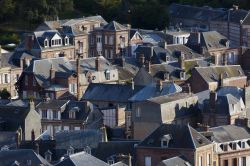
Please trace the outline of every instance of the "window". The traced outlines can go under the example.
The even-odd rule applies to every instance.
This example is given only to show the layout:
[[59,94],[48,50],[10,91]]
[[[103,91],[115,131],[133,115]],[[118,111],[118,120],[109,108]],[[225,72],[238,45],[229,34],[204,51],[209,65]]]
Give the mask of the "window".
[[19,79],[20,75],[18,74],[16,74],[16,83]]
[[110,80],[110,71],[108,70],[106,70],[105,73],[106,80]]
[[233,143],[232,145],[232,149],[235,150],[237,149],[237,143]]
[[64,126],[64,130],[67,131],[69,130],[69,126]]
[[203,162],[203,160],[202,156],[199,156],[199,166],[202,166]]
[[70,84],[69,85],[69,92],[73,94],[77,93],[77,84],[76,83],[72,83]]
[[114,36],[112,34],[109,38],[109,45],[113,45],[114,43]]
[[65,45],[69,45],[69,38],[67,37],[65,37]]
[[101,36],[97,36],[97,43],[101,43],[102,41],[101,40]]
[[94,43],[94,38],[95,37],[91,36],[90,41],[91,45],[95,44]]
[[241,160],[241,166],[247,166],[246,163],[246,157],[242,157]]
[[48,39],[45,39],[44,42],[44,47],[48,47],[49,46]]
[[147,166],[151,166],[151,157],[150,156],[146,156],[145,159],[145,161],[144,165]]
[[74,130],[80,130],[80,127],[74,127]]
[[61,39],[53,39],[55,40],[51,40],[51,46],[60,46],[62,44]]
[[109,36],[105,35],[105,44],[108,44],[108,37]]
[[209,154],[211,153],[207,154],[207,166],[211,166],[211,154]]
[[228,166],[228,160],[224,160],[223,164],[224,162],[224,166]]
[[8,74],[4,74],[4,83],[10,83],[10,75]]
[[79,42],[79,53],[81,53],[82,55],[83,51],[83,42]]
[[70,111],[69,114],[69,118],[71,119],[75,119],[75,111]]
[[233,158],[232,164],[233,166],[237,166],[237,158]]
[[137,118],[141,117],[141,110],[139,106],[136,108],[136,116]]
[[53,119],[58,119],[58,111],[53,111]]
[[111,49],[108,56],[108,59],[112,59],[113,57],[113,49]]
[[108,51],[109,50],[105,49],[105,56],[107,59],[108,55]]
[[42,110],[42,119],[47,119],[47,110]]

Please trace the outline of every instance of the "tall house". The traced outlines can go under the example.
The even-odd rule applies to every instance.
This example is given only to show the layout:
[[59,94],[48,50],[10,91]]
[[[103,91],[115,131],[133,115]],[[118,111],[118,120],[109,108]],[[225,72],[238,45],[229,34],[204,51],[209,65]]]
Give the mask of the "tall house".
[[113,60],[121,56],[128,56],[129,54],[128,50],[129,36],[129,31],[130,27],[129,26],[127,27],[120,24],[117,22],[113,21],[106,25],[101,28],[97,28],[92,32],[91,32],[89,44],[89,56],[93,57],[98,55],[102,55],[103,56],[109,60]]

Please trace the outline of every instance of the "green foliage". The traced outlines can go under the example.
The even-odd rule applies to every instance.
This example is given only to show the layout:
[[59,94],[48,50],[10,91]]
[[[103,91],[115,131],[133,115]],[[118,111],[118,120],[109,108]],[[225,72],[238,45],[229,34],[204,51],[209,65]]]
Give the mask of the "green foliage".
[[172,3],[180,3],[193,5],[200,6],[204,6],[206,5],[214,7],[219,7],[230,8],[233,4],[237,5],[241,8],[250,9],[250,0],[0,0],[0,22],[14,22],[22,20],[23,22],[24,29],[31,29],[41,22],[45,20],[51,20],[56,19],[58,15],[60,19],[76,17],[77,16],[83,16],[94,15],[98,14],[103,16],[107,21],[116,20],[122,23],[131,23],[133,28],[158,29],[163,29],[167,26],[168,20],[168,14],[167,7]]
[[2,89],[4,90],[0,91],[0,98],[3,99],[10,99],[11,95],[7,90],[8,89]]

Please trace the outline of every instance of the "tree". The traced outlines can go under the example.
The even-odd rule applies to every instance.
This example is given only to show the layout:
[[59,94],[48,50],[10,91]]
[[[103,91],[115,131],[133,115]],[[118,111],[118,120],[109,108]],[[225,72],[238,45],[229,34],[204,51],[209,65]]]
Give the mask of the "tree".
[[5,87],[1,92],[0,90],[0,95],[1,99],[10,99],[11,95],[7,90]]

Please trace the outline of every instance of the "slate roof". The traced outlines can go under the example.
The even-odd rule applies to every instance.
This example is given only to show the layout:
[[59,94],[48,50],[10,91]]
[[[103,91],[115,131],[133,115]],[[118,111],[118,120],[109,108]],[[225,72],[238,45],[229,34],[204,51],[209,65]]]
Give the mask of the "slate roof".
[[[81,69],[80,71],[81,73],[85,73],[89,71],[96,71],[96,68],[95,63],[96,57],[92,57],[90,58],[81,59],[80,61],[80,65]],[[102,71],[115,69],[115,67],[106,59],[102,56],[100,56],[99,59],[100,66],[99,70]],[[73,61],[70,61],[71,66],[72,64],[72,68],[75,72],[76,70],[76,60],[71,60]]]
[[183,89],[179,86],[171,82],[167,82],[169,83],[163,83],[163,86],[161,91],[157,90],[157,86],[156,83],[154,84],[149,85],[145,87],[138,92],[132,97],[128,100],[133,101],[141,101],[156,97],[161,96],[168,95],[181,92],[182,90]]
[[54,58],[48,59],[36,60],[24,71],[29,71],[33,72],[34,76],[35,76],[36,80],[40,86],[45,87],[51,86],[50,85],[50,71],[52,65],[53,67],[53,68],[56,72],[56,74],[63,74],[66,78],[74,73],[73,70],[71,63],[65,58],[63,57],[59,57],[61,58]]
[[0,117],[1,121],[4,121],[7,128],[5,130],[7,129],[7,131],[16,131],[19,127],[24,125],[24,122],[26,117],[30,110],[26,107],[8,106],[0,106]]
[[144,67],[141,67],[135,76],[133,80],[135,85],[140,86],[145,86],[153,83],[154,82],[154,78],[148,73]]
[[219,16],[214,18],[213,20],[218,21],[223,21],[227,22],[229,18],[230,22],[238,24],[240,24],[241,20],[244,20],[248,13],[248,11],[240,9],[237,10],[230,10],[230,13],[228,10],[224,11],[224,13],[223,14]]
[[0,56],[0,68],[10,67],[11,68],[17,68],[17,66],[13,65],[11,61],[11,58],[13,53],[2,53]]
[[28,57],[32,59],[36,59],[35,58],[29,51],[23,50],[15,50],[11,57],[11,59],[10,59],[13,64],[17,66],[20,66],[20,60],[25,58]]
[[159,64],[163,62],[166,62],[166,56],[168,55],[170,59],[168,60],[171,61],[175,59],[171,56],[169,56],[169,52],[165,49],[162,48],[158,46],[146,46],[142,45],[144,46],[138,46],[134,52],[135,52],[137,56],[136,58],[139,59],[140,55],[142,55],[143,54],[145,58],[145,61],[149,61],[153,64]]
[[229,94],[230,94],[239,100],[243,97],[244,93],[243,94],[243,89],[233,86],[227,86],[223,87],[220,87],[217,91],[217,95],[219,96],[223,96]]
[[[217,96],[216,104],[215,106],[216,114],[228,116],[229,115],[233,115],[239,113],[241,110],[241,104],[240,100],[230,94],[226,94],[222,96]],[[210,105],[209,100],[205,100],[204,103],[204,112],[209,112],[210,110]]]
[[198,7],[189,5],[185,5],[173,3],[169,6],[169,13],[171,17],[181,18],[186,19],[192,19],[201,21],[205,21],[214,20],[212,19],[220,16],[226,12],[224,10],[208,7]]
[[89,109],[85,107],[86,105],[86,103],[82,101],[78,101],[70,100],[67,104],[65,109],[64,109],[61,117],[63,121],[64,120],[69,119],[69,113],[70,111],[74,111],[76,112],[76,116],[75,120],[81,120],[82,122],[86,120],[89,114]]
[[36,109],[43,109],[41,110],[46,109],[59,110],[69,102],[69,100],[50,100],[48,101],[44,101],[39,103],[36,107]]
[[187,97],[191,97],[194,95],[187,93],[176,93],[172,94],[163,96],[156,97],[149,99],[148,100],[148,101],[159,104],[162,104],[170,102],[177,100],[183,99]]
[[226,126],[222,126],[211,128],[208,130],[213,132],[213,137],[215,142],[220,143],[234,141],[244,139],[249,139],[250,137],[250,132],[248,128],[240,126],[232,125],[224,125]]
[[175,80],[179,78],[179,73],[178,71],[182,70],[178,67],[176,66],[179,66],[172,63],[163,63],[161,64],[155,64],[151,65],[151,69],[149,70],[151,70],[150,75],[154,77],[155,78],[157,78],[162,80],[166,79],[164,78],[164,74],[169,73],[170,77],[170,79]]
[[223,49],[227,48],[226,46],[226,42],[229,41],[227,38],[216,31],[211,31],[207,32],[201,32],[201,41],[200,39],[201,43],[201,47],[204,46],[205,46],[206,49],[210,51],[210,50]]
[[109,166],[108,164],[83,151],[83,152],[76,153],[65,158],[57,164],[55,165],[58,166],[86,166],[84,165],[89,166]]
[[27,149],[20,149],[16,150],[12,150],[4,151],[0,151],[0,156],[1,166],[10,166],[15,163],[15,161],[21,165],[19,166],[26,166],[27,164],[27,160],[31,160],[31,165],[38,165],[42,164],[50,166],[52,164],[50,164],[43,158],[39,155],[36,154],[33,150]]
[[107,24],[104,26],[103,27],[104,30],[115,31],[121,31],[128,30],[128,28],[115,21],[111,21],[111,22]]
[[194,70],[196,70],[200,75],[206,82],[214,82],[219,81],[220,77],[220,74],[223,74],[223,78],[243,77],[245,77],[245,75],[240,65],[229,65],[225,66],[218,66],[200,67],[195,67]]
[[147,148],[154,147],[161,147],[161,140],[164,135],[170,134],[172,139],[171,139],[169,143],[168,148],[187,149],[197,149],[197,148],[211,144],[211,142],[201,134],[190,126],[189,125],[185,125],[181,126],[182,125],[168,124],[163,124],[159,127],[141,142],[138,146],[139,147],[149,147]]
[[190,164],[189,161],[183,156],[175,156],[177,157],[173,157],[162,161],[161,164],[161,165],[170,166],[191,166],[191,162]]
[[[108,84],[94,83],[90,83],[88,87],[83,96],[83,99],[87,101],[102,101],[124,102],[124,103],[128,102],[128,99],[133,95],[140,89],[142,88],[138,87],[134,87],[136,88],[133,90],[131,85],[115,84]],[[103,95],[100,95],[101,94]]]
[[0,131],[0,149],[4,146],[6,145],[11,148],[12,146],[12,148],[16,148],[16,132],[10,132]]
[[172,55],[175,60],[179,60],[178,59],[180,55],[181,54],[177,55],[178,53],[175,52],[180,52],[184,55],[184,59],[186,60],[195,59],[200,59],[204,57],[202,55],[197,53],[191,49],[184,45],[180,44],[175,44],[173,45],[167,45],[166,48],[167,52],[168,50],[168,54]]
[[[121,154],[126,155],[130,154],[132,157],[135,153],[135,150],[134,145],[139,143],[139,141],[135,140],[127,140],[125,141],[118,141],[100,142],[98,146],[98,147],[92,149],[91,154],[92,152],[92,155],[102,160],[103,161],[107,161],[108,158],[112,156],[119,155]],[[134,160],[133,158],[132,160]]]
[[74,148],[75,149],[82,149],[88,146],[88,147],[93,148],[97,147],[99,142],[101,142],[102,138],[102,135],[100,131],[96,130],[93,130],[88,129],[84,130],[80,130],[62,131],[56,133],[55,137],[56,143],[57,141],[56,148],[57,149],[65,149],[67,150],[70,146]]

